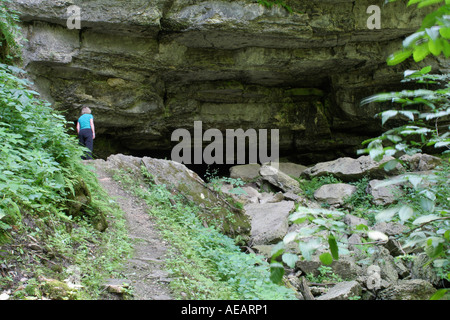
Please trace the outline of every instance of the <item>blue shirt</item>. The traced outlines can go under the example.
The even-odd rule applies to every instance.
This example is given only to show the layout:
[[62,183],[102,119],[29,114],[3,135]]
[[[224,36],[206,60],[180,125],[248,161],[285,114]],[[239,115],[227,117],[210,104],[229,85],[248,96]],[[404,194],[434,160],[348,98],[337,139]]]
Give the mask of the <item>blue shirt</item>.
[[78,120],[78,121],[80,125],[80,130],[85,129],[89,129],[91,128],[90,124],[90,120],[94,118],[93,117],[91,114],[83,114]]

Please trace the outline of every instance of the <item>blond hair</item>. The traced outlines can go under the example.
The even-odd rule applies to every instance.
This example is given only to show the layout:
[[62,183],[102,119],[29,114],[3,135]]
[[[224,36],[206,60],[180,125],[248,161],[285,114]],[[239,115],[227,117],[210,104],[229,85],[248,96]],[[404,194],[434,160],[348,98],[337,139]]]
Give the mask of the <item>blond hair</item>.
[[82,116],[84,114],[91,114],[91,109],[87,107],[83,107],[81,112]]

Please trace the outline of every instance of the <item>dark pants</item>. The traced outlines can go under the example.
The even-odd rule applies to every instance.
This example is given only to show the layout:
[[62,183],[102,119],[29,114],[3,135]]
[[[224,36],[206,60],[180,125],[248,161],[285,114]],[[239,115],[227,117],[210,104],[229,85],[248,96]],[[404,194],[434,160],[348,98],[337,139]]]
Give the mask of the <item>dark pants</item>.
[[92,157],[93,147],[93,136],[92,129],[81,129],[78,135],[80,144],[86,147],[91,151],[87,152],[85,156],[82,156],[82,159],[86,160],[93,159]]

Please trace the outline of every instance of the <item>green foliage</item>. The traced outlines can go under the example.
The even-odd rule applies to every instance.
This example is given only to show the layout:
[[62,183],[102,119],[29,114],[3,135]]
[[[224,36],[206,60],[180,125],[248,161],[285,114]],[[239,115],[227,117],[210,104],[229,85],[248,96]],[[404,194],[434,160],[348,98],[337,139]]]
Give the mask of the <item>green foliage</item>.
[[10,9],[7,6],[8,3],[13,2],[10,0],[0,0],[0,62],[6,63],[10,63],[20,57],[21,53],[21,45],[18,39],[20,38],[20,32],[19,28],[16,23],[19,21],[18,12]]
[[[122,214],[101,189],[94,173],[81,162],[81,156],[85,151],[79,146],[77,140],[66,132],[67,123],[63,117],[52,109],[49,103],[40,99],[38,93],[29,89],[30,83],[24,79],[25,73],[16,67],[0,64],[0,138],[1,142],[0,157],[0,231],[2,241],[3,263],[7,265],[16,264],[16,269],[25,268],[24,272],[36,278],[30,278],[25,290],[16,290],[14,298],[21,299],[30,296],[40,296],[39,287],[33,284],[39,275],[63,279],[67,277],[64,267],[71,264],[79,266],[83,275],[81,297],[86,299],[100,295],[102,277],[110,275],[129,252],[130,248]],[[82,179],[91,193],[91,201],[83,217],[74,218],[65,214],[76,184]],[[108,230],[102,233],[94,229],[89,218],[101,212],[113,217],[114,230]],[[51,258],[42,253],[37,255],[26,246],[30,236]],[[3,288],[14,284],[14,279],[2,279],[1,284]],[[13,239],[15,249],[10,251],[6,248]],[[53,268],[45,267],[45,261]]]
[[448,280],[450,279],[450,262],[449,258],[450,254],[450,211],[449,206],[450,200],[450,190],[448,182],[448,177],[450,174],[450,165],[447,160],[439,170],[432,174],[424,175],[405,175],[394,181],[408,183],[412,186],[410,193],[401,199],[398,205],[378,212],[375,217],[377,222],[390,222],[394,221],[408,227],[408,231],[404,232],[399,239],[402,243],[402,248],[409,251],[420,249],[427,253],[430,263],[440,270],[441,275]]
[[299,256],[286,252],[286,248],[293,243],[296,243],[301,253],[301,258],[310,261],[316,251],[324,249],[330,251],[320,255],[320,260],[326,265],[332,264],[333,260],[338,260],[340,255],[349,253],[346,242],[340,240],[346,231],[346,226],[342,219],[345,214],[337,210],[315,209],[303,207],[298,207],[296,211],[288,218],[292,223],[297,224],[308,223],[298,230],[290,232],[285,236],[281,242],[277,244],[271,254],[271,268],[273,271],[273,279],[276,283],[281,280],[281,265],[277,262],[276,258],[281,256],[283,261],[290,267],[293,268]]
[[[125,173],[115,176],[123,183],[146,201],[152,209],[150,213],[153,217],[165,240],[171,243],[167,265],[173,277],[171,283],[172,289],[180,295],[182,291],[191,299],[295,299],[294,292],[282,286],[278,286],[270,281],[269,264],[260,256],[253,254],[245,254],[235,244],[234,240],[222,234],[215,227],[205,227],[198,214],[199,208],[190,203],[186,203],[181,195],[174,197],[164,185],[156,185],[149,181],[147,188],[136,187],[134,180]],[[171,204],[169,198],[173,200],[175,204]],[[144,177],[147,169],[143,168]]]
[[344,207],[351,210],[352,215],[366,219],[373,223],[374,219],[374,211],[378,209],[379,206],[373,204],[373,197],[367,190],[370,180],[367,176],[355,182],[348,183],[356,187],[356,192],[351,195],[350,197],[344,198]]
[[[413,82],[424,87],[420,89],[378,94],[363,100],[362,105],[374,102],[393,102],[397,108],[384,111],[378,115],[381,119],[382,124],[393,123],[392,127],[380,136],[363,142],[367,147],[358,153],[369,153],[373,159],[380,160],[384,155],[397,156],[404,153],[411,154],[421,152],[424,147],[434,146],[437,152],[442,153],[444,159],[442,165],[433,174],[406,175],[385,184],[400,183],[408,187],[408,194],[400,200],[398,205],[379,211],[375,216],[376,222],[397,222],[408,228],[398,237],[403,249],[412,251],[423,250],[429,257],[428,265],[432,263],[442,278],[450,280],[450,241],[450,216],[449,211],[450,197],[448,179],[450,172],[448,160],[444,156],[450,152],[450,127],[448,123],[450,112],[450,83],[448,74],[438,75],[429,74],[432,68],[428,66],[419,70],[406,70],[403,82]],[[419,9],[433,4],[446,3],[425,17],[420,29],[403,42],[404,51],[392,55],[388,60],[388,64],[393,65],[403,61],[412,55],[417,63],[430,54],[437,56],[443,53],[447,59],[450,55],[450,18],[450,1],[410,0],[407,5],[417,4]],[[387,163],[384,169],[390,171],[400,160],[396,159]]]
[[310,282],[317,283],[327,283],[342,282],[343,280],[341,277],[335,274],[334,273],[332,268],[327,266],[319,266],[317,270],[319,271],[319,273],[316,277],[314,274],[307,274],[306,277]]
[[208,167],[208,169],[205,175],[205,178],[208,183],[211,187],[211,188],[217,192],[221,192],[221,188],[224,183],[229,184],[233,186],[234,187],[227,192],[232,193],[237,195],[242,194],[246,194],[246,193],[242,188],[242,187],[245,183],[240,178],[222,177],[218,177],[217,174],[217,170],[213,170],[213,172],[211,172]]
[[430,75],[431,66],[417,71],[407,71],[404,82],[413,81],[421,85],[439,87],[434,90],[427,89],[405,90],[400,92],[382,93],[374,95],[363,100],[362,105],[374,102],[385,102],[390,101],[396,104],[398,108],[381,112],[378,116],[382,119],[382,125],[393,119],[407,123],[388,130],[378,137],[366,140],[362,143],[368,147],[359,151],[359,153],[369,153],[374,160],[379,160],[385,155],[394,155],[399,152],[410,154],[421,152],[422,148],[433,146],[438,149],[444,149],[445,154],[450,150],[450,128],[447,119],[450,114],[450,88],[449,75]]
[[17,77],[24,72],[16,68],[0,64],[0,107],[2,111],[0,118],[0,138],[2,142],[0,169],[0,218],[3,222],[0,227],[6,230],[5,220],[12,222],[20,218],[21,209],[30,212],[48,212],[52,206],[63,208],[68,194],[72,190],[73,179],[77,174],[81,165],[80,158],[82,151],[75,139],[69,136],[65,131],[66,122],[62,116],[53,111],[48,103],[39,99],[38,93],[28,89],[29,83],[25,80]]
[[[450,11],[450,3],[446,0],[410,0],[407,5],[408,6],[416,4],[418,8],[423,8],[431,5],[442,4],[442,6],[426,16],[423,20],[420,29],[413,34],[407,37],[403,42],[403,49],[396,52],[387,58],[388,65],[395,65],[400,63],[412,56],[415,62],[421,61],[431,54],[437,56],[443,54],[446,58],[450,57],[450,45],[449,41],[450,37],[450,19],[449,15]],[[397,0],[389,0],[389,2],[393,2]]]

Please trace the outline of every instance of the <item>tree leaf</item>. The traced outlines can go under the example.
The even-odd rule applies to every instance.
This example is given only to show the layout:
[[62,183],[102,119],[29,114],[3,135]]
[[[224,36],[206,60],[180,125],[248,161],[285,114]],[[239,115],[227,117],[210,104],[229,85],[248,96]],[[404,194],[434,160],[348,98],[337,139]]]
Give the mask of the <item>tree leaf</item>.
[[331,265],[333,261],[333,258],[331,254],[327,252],[324,253],[319,256],[320,261],[325,265]]
[[438,290],[431,296],[430,300],[439,300],[446,294],[449,289],[440,289]]
[[421,75],[428,74],[432,69],[432,68],[429,64],[429,66],[424,67],[419,71]]
[[315,250],[321,245],[321,243],[319,239],[314,239],[307,242],[300,242],[299,244],[299,248],[302,254],[302,255],[305,259],[305,260],[309,261],[312,259],[312,255]]
[[439,141],[441,142],[437,142],[435,145],[435,148],[438,148],[443,147],[449,145],[450,145],[450,141]]
[[406,111],[402,110],[404,111],[399,111],[399,113],[405,116],[411,120],[412,121],[414,121],[414,113],[411,111]]
[[411,218],[413,216],[414,212],[414,210],[410,207],[405,205],[401,207],[399,211],[399,216],[401,221],[404,222]]
[[444,237],[447,241],[450,240],[450,230],[446,230],[444,234]]
[[445,39],[450,39],[450,27],[441,27],[439,30],[440,35]]
[[284,243],[282,242],[280,242],[272,248],[271,253],[271,260],[273,261],[284,252]]
[[425,31],[421,31],[412,34],[404,39],[403,43],[403,47],[405,48],[414,47],[419,39],[423,38],[425,35],[426,34]]
[[424,43],[420,45],[415,47],[413,54],[413,58],[415,62],[419,62],[423,60],[430,52],[428,45],[428,43]]
[[298,255],[290,253],[286,253],[282,255],[282,261],[291,268],[294,268],[295,266],[295,264],[298,260]]
[[387,235],[379,231],[369,231],[367,234],[370,239],[377,241],[381,240],[382,241],[388,241],[389,239]]
[[413,224],[416,225],[417,225],[429,222],[440,218],[440,217],[434,214],[430,214],[428,215],[422,216],[414,220]]
[[413,4],[419,3],[419,2],[423,0],[409,0],[408,4],[406,5],[409,6]]
[[270,280],[274,283],[278,284],[281,283],[282,278],[284,274],[284,268],[282,264],[276,262],[270,264]]
[[375,217],[376,221],[379,222],[385,222],[390,221],[399,210],[399,208],[397,207],[392,207],[394,208],[390,208],[380,211]]
[[397,110],[389,110],[382,113],[382,125],[384,125],[386,121],[395,116],[399,113],[398,112]]
[[443,48],[443,52],[446,58],[449,58],[450,56],[450,43],[448,41],[444,41],[442,42]]
[[284,244],[287,244],[295,240],[298,234],[297,230],[292,232],[287,233],[283,239]]
[[435,204],[434,201],[427,198],[421,198],[419,202],[423,210],[427,212],[433,212],[435,208]]
[[443,243],[440,243],[435,246],[431,245],[432,246],[427,246],[426,250],[425,250],[428,256],[433,259],[437,257],[443,253]]
[[339,251],[337,243],[335,238],[333,234],[330,234],[328,238],[328,241],[330,249],[333,259],[338,260],[339,258]]
[[412,184],[415,189],[417,189],[417,187],[422,181],[422,177],[420,176],[415,175],[412,175],[408,176],[408,179],[411,184]]
[[443,47],[441,43],[440,39],[436,39],[434,40],[430,40],[428,43],[428,48],[431,53],[435,56],[437,56],[441,54]]
[[439,38],[439,27],[434,26],[430,28],[426,28],[425,31],[429,37],[432,41],[430,42],[434,42],[434,41]]
[[431,5],[442,2],[442,0],[422,0],[418,5],[418,6],[416,7],[421,8]]
[[396,159],[392,159],[394,160],[391,160],[383,164],[383,169],[388,172],[389,171],[390,171],[396,168],[399,161]]
[[387,58],[387,64],[390,66],[396,65],[404,61],[410,57],[413,52],[411,51],[413,50],[405,50],[401,51],[398,51],[391,55]]

